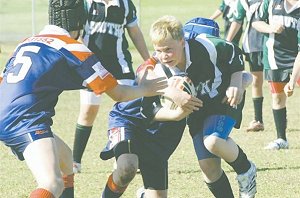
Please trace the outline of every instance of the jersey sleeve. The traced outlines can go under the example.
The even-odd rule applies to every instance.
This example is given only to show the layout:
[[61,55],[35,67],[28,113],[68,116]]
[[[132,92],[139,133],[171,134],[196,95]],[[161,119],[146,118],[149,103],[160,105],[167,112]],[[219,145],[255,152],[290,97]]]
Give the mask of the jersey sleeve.
[[113,88],[118,84],[116,79],[113,76],[113,75],[106,70],[101,63],[94,53],[93,53],[83,44],[78,42],[74,42],[70,41],[70,43],[67,43],[65,47],[66,51],[61,50],[61,52],[65,54],[65,57],[68,63],[69,67],[74,67],[77,73],[83,80],[82,85],[91,89],[97,94],[101,94],[104,92]]
[[104,67],[97,59],[94,55],[85,61],[83,63],[79,69],[77,69],[78,74],[84,79],[83,84],[83,86],[87,87],[94,91],[94,93],[99,94],[101,94],[106,91],[114,88],[118,84],[116,79],[114,78],[112,74],[107,71]]
[[141,112],[142,116],[149,122],[152,122],[156,114],[162,107],[159,96],[155,96],[151,97],[145,97],[142,99]]
[[263,1],[260,5],[258,9],[256,10],[253,21],[265,21],[267,22],[269,14],[268,11],[269,4],[269,0],[263,0]]
[[222,0],[221,5],[220,3],[219,10],[222,12],[224,12],[226,7],[225,2],[226,1]]
[[219,61],[221,63],[226,63],[226,64],[229,68],[231,74],[239,71],[243,71],[244,69],[244,63],[242,50],[237,46],[229,42],[223,41],[225,42],[219,42],[216,47],[217,47],[218,54],[222,54]]
[[130,0],[128,0],[128,3],[129,9],[128,13],[126,17],[127,22],[126,26],[128,27],[132,27],[137,25],[138,23],[137,13],[136,8],[132,1]]
[[237,5],[232,9],[235,9],[233,13],[233,21],[235,21],[239,23],[242,23],[246,15],[246,11],[243,6],[241,2],[241,0],[238,0],[237,3]]

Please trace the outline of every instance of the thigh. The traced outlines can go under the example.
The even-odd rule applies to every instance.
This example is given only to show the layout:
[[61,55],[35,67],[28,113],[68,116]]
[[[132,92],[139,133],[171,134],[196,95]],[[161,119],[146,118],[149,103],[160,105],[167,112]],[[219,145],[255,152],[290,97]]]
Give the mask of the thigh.
[[168,189],[168,165],[166,164],[163,166],[154,166],[145,162],[146,161],[142,161],[139,165],[145,189],[160,190],[164,190]]
[[193,143],[195,152],[197,156],[197,159],[200,160],[211,158],[218,158],[217,156],[209,152],[206,148],[204,144],[203,133],[203,131],[200,131],[194,135],[193,138]]
[[253,72],[263,71],[262,54],[264,52],[251,52],[253,53],[248,53],[245,55],[246,59],[247,62],[249,63],[250,71]]
[[72,151],[70,147],[60,138],[56,135],[54,134],[55,141],[58,153],[59,160],[59,164],[62,172],[66,175],[70,175],[73,174],[73,162]]
[[35,141],[29,144],[26,148],[23,154],[27,165],[33,174],[38,184],[43,186],[43,184],[49,184],[48,180],[52,181],[56,178],[60,178],[61,174],[59,164],[58,152],[54,138],[44,138]]

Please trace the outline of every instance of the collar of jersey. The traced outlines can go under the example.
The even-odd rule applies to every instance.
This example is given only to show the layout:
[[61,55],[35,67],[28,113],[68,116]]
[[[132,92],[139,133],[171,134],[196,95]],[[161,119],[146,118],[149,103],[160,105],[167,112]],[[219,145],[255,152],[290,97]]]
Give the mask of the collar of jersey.
[[70,37],[70,36],[69,32],[64,29],[54,25],[46,25],[43,30],[42,29],[40,33],[39,33],[40,35],[47,34],[65,35]]
[[186,68],[185,66],[186,69],[185,70],[189,69],[188,68],[192,63],[192,61],[190,59],[190,51],[189,46],[187,41],[185,41],[185,49],[186,63]]

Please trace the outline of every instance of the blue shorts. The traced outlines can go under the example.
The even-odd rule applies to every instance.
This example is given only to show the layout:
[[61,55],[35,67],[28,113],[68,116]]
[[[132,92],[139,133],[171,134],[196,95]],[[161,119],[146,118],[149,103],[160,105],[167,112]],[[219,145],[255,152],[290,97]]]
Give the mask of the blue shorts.
[[29,132],[25,134],[9,139],[3,141],[6,146],[10,147],[15,156],[17,156],[19,160],[23,161],[24,159],[23,153],[27,146],[31,143],[39,139],[47,138],[51,137],[52,138],[54,137],[52,131],[47,129],[42,129],[31,132]]
[[208,135],[212,135],[223,139],[227,139],[231,131],[235,124],[235,120],[228,116],[222,115],[213,115],[204,120],[204,125],[203,129],[197,132],[193,137],[193,141],[194,147],[197,157],[198,161],[199,160],[210,158],[218,158],[217,156],[209,152],[206,148],[204,144],[204,136]]

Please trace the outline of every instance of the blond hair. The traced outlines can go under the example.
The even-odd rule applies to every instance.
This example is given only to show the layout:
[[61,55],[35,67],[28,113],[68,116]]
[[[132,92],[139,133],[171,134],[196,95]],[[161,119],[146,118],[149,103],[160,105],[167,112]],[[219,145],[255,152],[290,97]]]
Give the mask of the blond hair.
[[184,35],[182,23],[175,17],[173,16],[166,15],[156,20],[151,26],[150,33],[150,37],[152,41],[153,44],[157,44],[170,38],[174,39],[175,40],[179,40],[183,39]]

